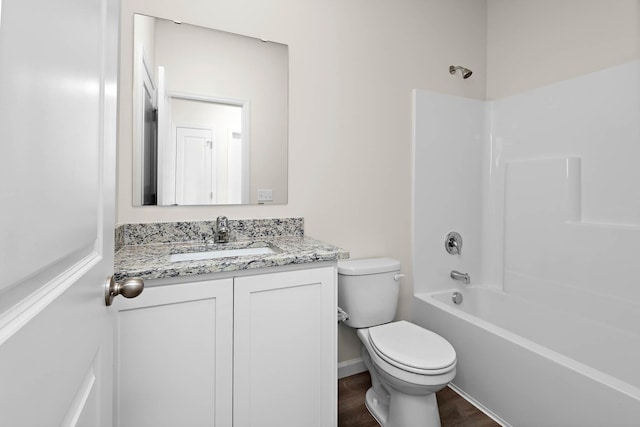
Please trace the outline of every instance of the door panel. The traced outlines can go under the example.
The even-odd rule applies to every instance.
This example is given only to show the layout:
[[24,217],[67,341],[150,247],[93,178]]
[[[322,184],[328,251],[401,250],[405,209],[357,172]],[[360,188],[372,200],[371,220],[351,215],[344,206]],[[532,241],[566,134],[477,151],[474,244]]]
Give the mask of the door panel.
[[297,427],[301,425],[323,427],[335,425],[337,420],[336,409],[337,396],[336,351],[336,318],[335,269],[330,267],[235,278],[234,302],[234,424],[242,426],[262,426]]
[[212,130],[186,127],[176,127],[177,158],[176,169],[176,200],[179,205],[204,204],[210,204],[216,201],[216,183],[214,169],[216,162]]
[[2,288],[14,285],[28,277],[35,271],[52,265],[81,249],[87,254],[87,246],[92,251],[98,225],[96,212],[99,199],[97,165],[100,154],[100,144],[85,142],[98,140],[101,119],[100,75],[102,56],[102,0],[82,1],[6,0],[2,2],[0,32],[0,150],[3,166],[0,170],[0,180],[2,184],[2,204],[13,208],[2,210],[3,221],[10,225],[2,228],[0,243],[0,269],[3,273]]
[[104,304],[103,282],[113,269],[113,245],[115,194],[115,151],[118,35],[118,2],[114,0],[3,0],[0,4],[0,180],[0,199],[4,202],[0,217],[0,348],[0,426],[110,425],[112,418],[112,316]]

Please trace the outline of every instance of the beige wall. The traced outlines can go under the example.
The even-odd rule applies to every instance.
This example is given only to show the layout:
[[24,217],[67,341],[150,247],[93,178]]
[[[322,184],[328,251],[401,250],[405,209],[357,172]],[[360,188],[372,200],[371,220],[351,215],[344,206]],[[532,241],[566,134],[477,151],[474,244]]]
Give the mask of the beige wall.
[[520,92],[592,72],[640,58],[640,0],[535,0],[487,0],[488,17],[487,30],[487,99],[498,99]]
[[[412,286],[411,267],[411,90],[418,88],[481,99],[485,99],[485,1],[471,0],[446,1],[442,0],[272,0],[268,2],[257,0],[185,0],[178,2],[159,2],[155,0],[130,0],[122,3],[119,146],[118,161],[118,223],[212,219],[221,214],[233,219],[245,218],[303,216],[307,234],[343,247],[351,252],[352,257],[391,256],[400,260],[407,277],[403,280],[399,316],[407,318]],[[131,72],[133,17],[135,12],[182,21],[283,43],[289,46],[290,81],[289,166],[289,203],[281,206],[184,207],[131,207]],[[340,361],[359,357],[360,347],[354,333],[340,329]],[[448,74],[450,64],[463,65],[474,70],[474,76],[467,80]]]

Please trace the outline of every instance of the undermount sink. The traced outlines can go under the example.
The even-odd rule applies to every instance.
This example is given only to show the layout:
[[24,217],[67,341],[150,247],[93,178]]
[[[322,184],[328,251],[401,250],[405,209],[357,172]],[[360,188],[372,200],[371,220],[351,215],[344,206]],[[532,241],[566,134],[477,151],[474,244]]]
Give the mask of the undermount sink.
[[248,247],[250,248],[230,249],[224,249],[199,252],[179,253],[170,255],[169,262],[203,260],[242,256],[263,255],[273,254],[276,252],[269,247]]

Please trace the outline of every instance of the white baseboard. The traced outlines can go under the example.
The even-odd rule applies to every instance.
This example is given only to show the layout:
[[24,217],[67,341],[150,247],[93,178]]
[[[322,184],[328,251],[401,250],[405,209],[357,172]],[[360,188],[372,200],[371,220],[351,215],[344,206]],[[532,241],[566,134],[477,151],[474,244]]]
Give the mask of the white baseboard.
[[338,363],[338,379],[339,379],[367,371],[367,369],[362,359],[358,358]]
[[448,386],[451,389],[474,406],[503,427],[513,427],[508,423],[502,419],[490,410],[452,383],[449,383]]

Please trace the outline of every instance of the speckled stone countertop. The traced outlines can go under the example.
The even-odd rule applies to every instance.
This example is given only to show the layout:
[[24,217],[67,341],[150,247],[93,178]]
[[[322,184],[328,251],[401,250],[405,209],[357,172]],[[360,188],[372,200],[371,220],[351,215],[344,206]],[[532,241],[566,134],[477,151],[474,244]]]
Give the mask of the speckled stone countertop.
[[[349,253],[343,249],[297,233],[293,235],[255,236],[251,239],[241,239],[224,244],[206,244],[201,241],[190,241],[132,244],[125,244],[115,253],[115,279],[119,281],[131,277],[140,277],[146,280],[201,275],[206,274],[311,263],[349,258]],[[194,260],[171,262],[170,258],[172,254],[209,251],[269,246],[275,253],[271,254],[228,257],[204,260]]]

